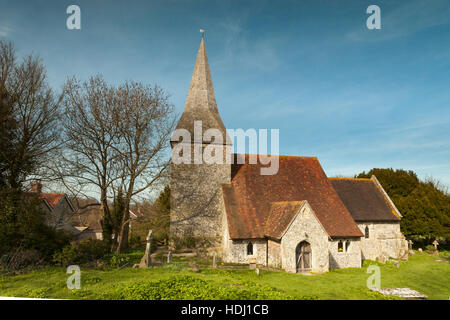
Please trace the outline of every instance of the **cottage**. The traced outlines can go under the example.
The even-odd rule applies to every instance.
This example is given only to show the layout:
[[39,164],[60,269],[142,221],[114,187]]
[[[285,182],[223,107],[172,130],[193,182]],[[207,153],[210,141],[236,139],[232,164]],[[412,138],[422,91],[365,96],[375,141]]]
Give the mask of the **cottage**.
[[46,213],[46,219],[45,223],[50,226],[58,230],[63,230],[68,231],[74,235],[80,234],[78,233],[81,232],[72,225],[72,216],[75,211],[75,209],[72,203],[65,193],[42,193],[42,183],[39,181],[34,181],[31,186],[31,190],[30,194],[38,196],[41,200],[41,207]]

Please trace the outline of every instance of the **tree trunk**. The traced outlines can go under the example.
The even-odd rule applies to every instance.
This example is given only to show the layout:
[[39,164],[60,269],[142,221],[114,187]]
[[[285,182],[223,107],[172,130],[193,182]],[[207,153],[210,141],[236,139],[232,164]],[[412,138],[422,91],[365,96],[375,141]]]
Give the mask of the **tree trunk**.
[[127,203],[126,208],[123,217],[122,221],[122,225],[120,233],[118,240],[117,251],[119,254],[124,249],[128,248],[128,244],[129,226],[129,206]]
[[106,189],[101,188],[101,192],[100,201],[101,206],[101,210],[103,214],[103,223],[102,227],[103,231],[103,240],[105,240],[109,242],[107,243],[111,243],[111,238],[112,236],[110,231],[109,226],[111,222],[111,217],[108,206],[107,199]]

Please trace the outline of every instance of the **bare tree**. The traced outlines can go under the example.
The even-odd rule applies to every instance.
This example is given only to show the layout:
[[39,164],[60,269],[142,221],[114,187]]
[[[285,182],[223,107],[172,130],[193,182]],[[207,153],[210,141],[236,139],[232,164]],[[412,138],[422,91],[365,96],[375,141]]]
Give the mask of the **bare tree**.
[[117,151],[120,156],[120,162],[122,170],[121,186],[125,191],[125,210],[118,240],[118,251],[128,247],[129,219],[129,212],[131,201],[135,196],[159,183],[165,175],[169,166],[170,158],[166,152],[169,147],[170,136],[174,128],[175,122],[173,105],[169,103],[167,94],[157,86],[152,87],[133,82],[126,82],[118,88],[117,93],[116,113],[118,117],[117,126],[119,130],[120,142],[117,147]]
[[[113,111],[114,110],[115,90],[106,84],[102,77],[96,75],[83,83],[74,78],[68,79],[64,87],[64,97],[62,101],[64,108],[63,124],[64,128],[64,151],[55,167],[61,180],[72,195],[77,196],[86,195],[90,192],[99,192],[101,209],[103,213],[103,220],[106,224],[111,219],[108,203],[108,196],[115,180],[120,179],[116,169],[117,153],[114,147],[118,140],[118,132],[116,124],[116,116]],[[111,232],[106,231],[105,236],[111,238]]]
[[99,75],[83,83],[73,78],[68,80],[65,86],[63,103],[65,107],[64,124],[66,145],[64,154],[58,166],[61,179],[72,194],[98,190],[100,194],[100,202],[104,215],[104,221],[112,221],[107,199],[114,199],[118,190],[124,190],[125,210],[121,224],[116,230],[116,236],[113,244],[119,251],[128,246],[129,208],[135,196],[155,186],[164,177],[170,157],[164,152],[169,146],[170,135],[174,127],[174,108],[168,101],[168,95],[158,87],[150,87],[134,82],[126,82],[118,87],[109,86]]
[[0,40],[0,113],[2,125],[0,156],[2,180],[6,187],[17,190],[23,189],[23,185],[31,176],[45,175],[45,165],[58,149],[60,145],[59,133],[60,129],[59,120],[60,110],[58,105],[59,101],[55,97],[46,80],[46,72],[40,58],[30,55],[25,57],[19,64],[16,60],[13,45]]
[[9,156],[5,152],[11,150],[12,142],[12,132],[15,127],[15,123],[12,111],[12,107],[7,90],[7,83],[14,67],[15,61],[14,49],[11,43],[0,42],[0,149],[4,151],[0,155],[0,187],[6,188],[8,179],[7,175],[8,171],[8,160]]

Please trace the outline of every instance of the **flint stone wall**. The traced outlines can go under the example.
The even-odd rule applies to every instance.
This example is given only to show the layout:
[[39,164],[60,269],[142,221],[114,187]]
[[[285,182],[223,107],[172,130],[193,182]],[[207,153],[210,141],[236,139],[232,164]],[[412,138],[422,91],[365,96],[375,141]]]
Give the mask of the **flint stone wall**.
[[276,268],[281,267],[281,241],[278,241],[269,239],[268,242],[268,265]]
[[[170,180],[171,196],[170,203],[171,207],[170,222],[170,233],[172,238],[179,238],[187,236],[206,238],[213,242],[219,243],[222,231],[223,198],[221,184],[231,182],[231,165],[226,160],[231,156],[231,146],[201,144],[191,144],[191,161],[194,161],[194,146],[203,150],[207,147],[223,156],[223,164],[206,164],[204,158],[202,164],[178,164],[172,163]],[[206,161],[211,160],[211,156],[206,156]]]
[[309,205],[305,204],[300,210],[300,213],[296,216],[281,240],[280,250],[281,262],[281,267],[286,271],[296,273],[296,249],[298,244],[303,241],[307,241],[311,246],[312,255],[311,262],[312,262],[311,269],[312,272],[326,272],[329,270],[328,249],[328,236]]
[[408,244],[400,230],[400,222],[358,222],[357,224],[364,235],[366,226],[369,228],[369,238],[362,238],[361,243],[362,256],[363,260],[367,259],[371,260],[375,260],[380,257],[396,259],[408,259]]
[[[360,238],[351,238],[351,239],[335,239],[328,242],[329,259],[329,263],[330,269],[351,268],[351,267],[360,268],[362,256],[361,255],[361,242]],[[338,246],[339,240],[343,241],[343,251],[341,252],[338,251]],[[346,242],[349,240],[350,244],[347,249]]]

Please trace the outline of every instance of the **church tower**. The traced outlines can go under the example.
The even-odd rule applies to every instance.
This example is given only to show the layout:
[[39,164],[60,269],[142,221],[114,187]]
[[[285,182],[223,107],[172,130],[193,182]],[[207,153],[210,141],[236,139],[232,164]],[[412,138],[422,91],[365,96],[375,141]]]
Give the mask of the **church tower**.
[[172,153],[172,160],[170,178],[171,197],[170,232],[171,241],[178,241],[187,237],[193,237],[214,247],[219,244],[222,231],[223,198],[221,185],[231,181],[231,143],[219,114],[216,102],[205,45],[203,37],[198,52],[190,86],[184,110],[171,139]]

